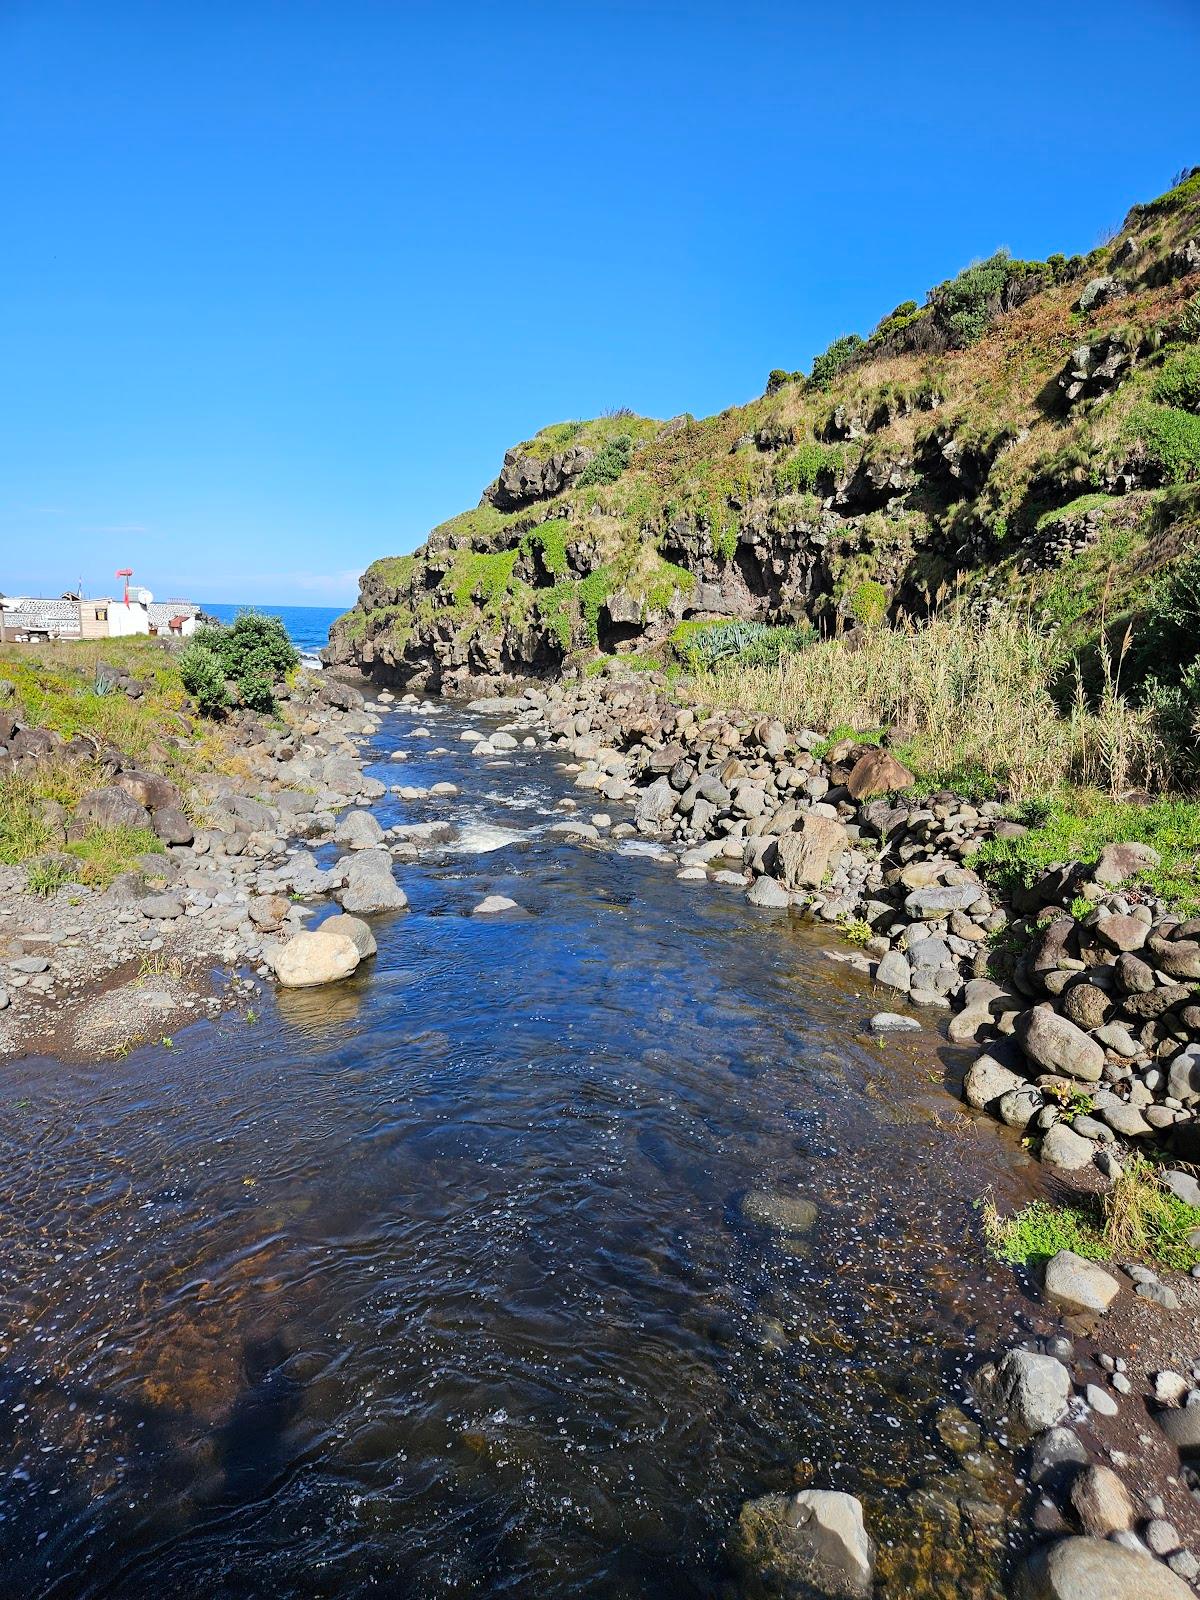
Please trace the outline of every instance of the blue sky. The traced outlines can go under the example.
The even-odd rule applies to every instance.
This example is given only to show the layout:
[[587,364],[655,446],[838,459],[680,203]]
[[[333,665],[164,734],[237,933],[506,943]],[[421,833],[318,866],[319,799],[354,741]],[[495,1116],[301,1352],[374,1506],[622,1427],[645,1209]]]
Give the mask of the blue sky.
[[154,0],[0,0],[0,590],[54,593],[82,576],[90,593],[112,589],[114,568],[128,564],[157,593],[230,601],[348,604],[370,559],[412,549],[435,522],[476,501],[507,447],[547,422],[627,405],[647,414],[710,413],[761,392],[769,368],[803,366],[837,334],[868,329],[893,306],[1002,245],[1026,257],[1089,248],[1200,153],[1200,7],[1192,0],[1009,0],[1004,6],[732,3],[440,4],[384,0]]

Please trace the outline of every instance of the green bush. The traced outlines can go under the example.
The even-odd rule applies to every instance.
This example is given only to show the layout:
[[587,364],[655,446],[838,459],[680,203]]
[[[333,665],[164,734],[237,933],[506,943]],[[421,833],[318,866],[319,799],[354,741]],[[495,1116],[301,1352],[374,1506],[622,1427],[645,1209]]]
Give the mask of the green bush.
[[825,387],[850,363],[857,351],[864,347],[865,341],[856,332],[835,340],[825,351],[814,359],[809,380],[816,387]]
[[633,441],[628,434],[619,434],[605,444],[588,463],[578,480],[580,487],[615,483],[627,469],[632,455]]
[[1187,303],[1180,314],[1177,328],[1179,337],[1187,342],[1200,341],[1200,294],[1196,294]]
[[212,717],[220,716],[230,704],[223,667],[215,652],[200,640],[193,640],[180,655],[178,664],[181,680],[185,689],[195,702],[202,715]]
[[804,648],[815,640],[815,631],[808,625],[770,625],[749,621],[682,623],[671,638],[677,656],[692,670],[708,670],[719,664],[735,662],[748,666],[773,666],[785,655]]
[[1193,413],[1200,413],[1200,348],[1178,352],[1170,356],[1157,375],[1152,388],[1153,399],[1162,405]]
[[248,610],[239,613],[229,628],[199,628],[179,661],[184,684],[205,715],[218,715],[230,704],[225,680],[235,682],[241,702],[250,708],[269,713],[275,709],[273,685],[298,666],[300,658],[279,618]]
[[1126,439],[1139,439],[1150,459],[1156,463],[1166,484],[1177,485],[1200,480],[1200,418],[1187,412],[1166,406],[1143,404],[1135,407],[1127,420],[1125,433]]
[[954,347],[965,347],[981,337],[991,321],[993,303],[1003,294],[1015,267],[1007,252],[1001,251],[986,260],[969,267],[935,291],[940,316]]

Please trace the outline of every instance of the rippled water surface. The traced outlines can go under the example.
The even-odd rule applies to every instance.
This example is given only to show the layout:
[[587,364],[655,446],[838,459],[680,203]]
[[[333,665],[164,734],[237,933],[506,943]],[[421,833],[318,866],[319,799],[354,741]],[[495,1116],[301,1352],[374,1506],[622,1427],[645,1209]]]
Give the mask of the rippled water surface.
[[[0,1593],[29,1596],[705,1596],[729,1593],[720,1542],[745,1497],[795,1484],[842,1488],[863,1496],[880,1549],[881,1596],[990,1593],[988,1520],[955,1509],[964,1494],[1005,1509],[1016,1492],[996,1452],[953,1453],[933,1424],[974,1360],[1011,1331],[1011,1310],[983,1272],[972,1201],[989,1183],[1010,1199],[1022,1183],[1000,1141],[958,1116],[933,1034],[872,1044],[861,1031],[876,1002],[820,952],[830,938],[746,906],[736,892],[676,881],[670,861],[577,846],[544,832],[571,781],[542,750],[484,764],[456,740],[466,715],[448,708],[428,720],[434,740],[411,740],[412,717],[389,713],[376,750],[410,746],[414,759],[376,769],[387,781],[460,783],[453,802],[379,802],[383,823],[450,817],[466,834],[400,871],[412,910],[377,924],[379,957],[335,989],[278,996],[120,1060],[76,1066],[39,1058],[3,1068],[0,1381]],[[812,1197],[820,1217],[807,1241],[788,1244],[742,1220],[742,1197],[765,1186]],[[489,920],[466,914],[492,891],[517,899],[524,914]]]

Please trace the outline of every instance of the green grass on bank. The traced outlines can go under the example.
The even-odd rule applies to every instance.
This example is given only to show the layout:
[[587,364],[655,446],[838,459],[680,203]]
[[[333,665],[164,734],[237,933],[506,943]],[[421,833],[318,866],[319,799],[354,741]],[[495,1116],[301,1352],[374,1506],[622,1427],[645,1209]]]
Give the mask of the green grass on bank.
[[1200,1252],[1188,1240],[1200,1227],[1200,1211],[1184,1203],[1162,1185],[1151,1162],[1135,1155],[1105,1194],[1082,1196],[1073,1204],[1058,1206],[1038,1200],[1004,1218],[989,1199],[983,1206],[984,1233],[989,1249],[997,1259],[1012,1265],[1039,1266],[1063,1249],[1095,1261],[1137,1258],[1170,1270],[1185,1271],[1200,1262]]
[[1048,867],[1073,860],[1094,865],[1105,845],[1133,840],[1153,847],[1162,858],[1161,865],[1140,875],[1139,882],[1178,911],[1200,910],[1200,802],[1179,798],[1163,798],[1145,805],[1118,801],[1092,791],[1063,791],[1050,802],[1032,801],[1016,814],[1030,829],[1021,838],[991,838],[976,852],[969,863],[1004,891],[1031,886]]

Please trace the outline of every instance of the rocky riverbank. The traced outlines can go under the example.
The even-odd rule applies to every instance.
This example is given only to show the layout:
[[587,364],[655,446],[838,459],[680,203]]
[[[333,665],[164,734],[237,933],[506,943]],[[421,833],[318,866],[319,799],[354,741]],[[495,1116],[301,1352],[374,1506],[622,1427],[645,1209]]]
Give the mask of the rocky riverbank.
[[[223,770],[194,776],[187,793],[161,773],[144,770],[118,751],[67,741],[9,715],[2,729],[5,773],[19,773],[40,762],[99,760],[104,781],[80,800],[73,819],[63,818],[64,834],[92,820],[141,830],[162,844],[99,891],[69,877],[80,862],[67,854],[38,857],[36,869],[60,863],[66,881],[47,896],[32,892],[30,866],[0,868],[0,1055],[45,1051],[68,1056],[123,1052],[138,1044],[166,1039],[185,1022],[247,1002],[275,944],[302,929],[319,905],[336,893],[351,907],[378,910],[403,901],[389,859],[378,861],[369,886],[355,890],[348,867],[320,868],[313,850],[339,836],[339,814],[382,795],[384,785],[364,775],[360,743],[380,725],[357,689],[324,676],[302,674],[283,700],[278,719],[243,711],[225,725]],[[341,824],[343,840],[363,825],[352,820]]]

